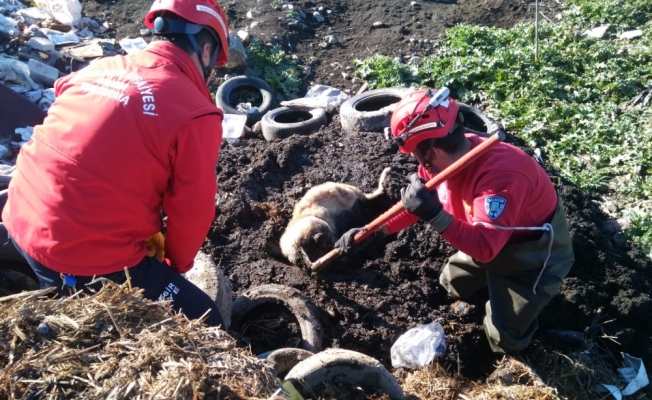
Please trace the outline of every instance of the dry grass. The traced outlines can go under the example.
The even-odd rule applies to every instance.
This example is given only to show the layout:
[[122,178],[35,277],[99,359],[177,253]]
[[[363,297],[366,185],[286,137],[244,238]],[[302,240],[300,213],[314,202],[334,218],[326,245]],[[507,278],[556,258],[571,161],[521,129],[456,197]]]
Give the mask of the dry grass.
[[164,399],[269,398],[278,388],[271,371],[247,349],[238,349],[234,339],[219,329],[206,327],[199,321],[190,321],[182,315],[172,313],[168,302],[153,302],[143,298],[142,291],[109,283],[93,297],[80,295],[57,300],[47,297],[49,289],[19,294],[0,298],[0,398],[81,399],[121,399],[125,398]]
[[496,367],[495,371],[487,380],[485,384],[474,383],[462,377],[450,375],[440,366],[436,364],[407,374],[401,378],[402,386],[409,399],[471,400],[554,400],[559,398],[555,389],[544,384],[538,376],[527,366],[521,362],[511,357],[505,357]]

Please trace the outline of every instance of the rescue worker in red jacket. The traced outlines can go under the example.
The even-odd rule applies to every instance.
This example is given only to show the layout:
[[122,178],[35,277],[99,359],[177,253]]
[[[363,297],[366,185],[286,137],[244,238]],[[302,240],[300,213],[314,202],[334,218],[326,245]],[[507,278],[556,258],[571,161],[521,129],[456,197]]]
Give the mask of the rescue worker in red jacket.
[[[439,91],[422,89],[411,92],[398,103],[391,119],[391,138],[397,142],[402,153],[412,154],[419,163],[418,172],[410,177],[410,184],[402,190],[402,203],[406,210],[391,220],[371,238],[395,233],[410,226],[420,219],[430,224],[448,243],[459,251],[450,258],[440,274],[440,284],[454,297],[465,298],[484,287],[488,287],[489,294],[483,326],[493,352],[512,352],[526,348],[538,326],[537,316],[556,292],[575,260],[568,227],[561,201],[548,175],[536,161],[521,150],[506,143],[500,143],[449,180],[442,183],[435,192],[429,192],[423,183],[452,164],[485,140],[473,134],[466,134],[458,104],[448,96],[448,89],[443,88]],[[344,234],[337,243],[344,253],[360,249],[360,245],[352,247],[354,234],[360,229],[356,228]]]
[[[211,325],[223,324],[217,305],[205,294],[181,275],[193,267],[193,260],[203,242],[215,216],[216,166],[221,141],[223,112],[215,106],[206,85],[214,66],[225,65],[228,52],[228,20],[215,0],[155,0],[144,22],[155,36],[146,49],[129,55],[108,57],[93,62],[87,67],[55,82],[55,99],[43,124],[35,127],[32,140],[22,148],[17,161],[17,172],[9,185],[9,199],[1,216],[14,243],[36,273],[43,288],[54,286],[61,295],[87,288],[94,276],[102,276],[119,283],[125,282],[127,266],[132,285],[143,288],[146,298],[172,300],[173,309],[182,310],[189,318],[198,318],[210,309],[206,322]],[[167,216],[163,238],[161,209]]]

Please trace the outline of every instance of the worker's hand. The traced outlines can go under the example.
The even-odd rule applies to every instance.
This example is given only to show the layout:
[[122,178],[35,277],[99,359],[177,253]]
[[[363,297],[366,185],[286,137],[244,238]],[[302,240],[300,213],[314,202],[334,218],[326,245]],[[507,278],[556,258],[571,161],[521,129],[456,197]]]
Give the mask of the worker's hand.
[[442,209],[443,207],[436,192],[431,194],[416,173],[410,176],[410,184],[405,188],[401,189],[401,198],[403,206],[407,211],[417,216],[421,219],[429,223],[440,233],[444,231],[449,226],[452,221],[452,216]]
[[164,262],[165,257],[165,239],[164,235],[160,232],[159,232],[154,235],[146,240],[147,256],[152,257],[156,255],[157,260],[160,262]]
[[335,244],[335,248],[339,248],[340,254],[344,254],[351,255],[356,254],[362,250],[372,242],[376,240],[385,236],[385,233],[380,229],[371,234],[368,238],[357,244],[358,245],[354,244],[354,236],[365,228],[353,228],[348,231],[342,235],[342,236]]

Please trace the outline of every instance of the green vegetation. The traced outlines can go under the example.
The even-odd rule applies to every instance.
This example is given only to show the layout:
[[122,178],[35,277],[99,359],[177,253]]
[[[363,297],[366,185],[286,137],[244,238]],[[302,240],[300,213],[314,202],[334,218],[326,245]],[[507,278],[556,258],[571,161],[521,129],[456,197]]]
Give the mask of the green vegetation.
[[[449,29],[438,45],[437,54],[422,60],[417,67],[410,67],[383,56],[356,62],[358,76],[369,81],[371,87],[406,85],[439,87],[448,86],[460,101],[483,104],[488,114],[501,122],[512,133],[525,140],[529,146],[541,148],[548,161],[564,177],[585,190],[614,190],[622,196],[623,213],[634,218],[630,232],[649,254],[652,249],[652,207],[647,202],[652,196],[652,115],[649,94],[652,90],[652,0],[569,0],[560,22],[542,23],[539,28],[539,61],[535,61],[534,46],[535,28],[533,23],[521,24],[509,30],[463,25]],[[602,39],[591,38],[583,34],[587,30],[606,23],[611,25]],[[644,36],[630,40],[619,39],[619,33],[640,28]]]
[[278,45],[268,48],[256,40],[252,40],[247,49],[247,68],[246,75],[258,77],[266,81],[274,91],[278,101],[286,100],[297,93],[299,89],[299,75],[296,63]]

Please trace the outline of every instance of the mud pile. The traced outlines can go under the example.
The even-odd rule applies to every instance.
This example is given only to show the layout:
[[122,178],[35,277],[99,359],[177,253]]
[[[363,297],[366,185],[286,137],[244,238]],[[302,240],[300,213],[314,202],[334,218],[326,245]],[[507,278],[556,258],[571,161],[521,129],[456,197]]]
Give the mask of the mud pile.
[[[453,251],[429,226],[421,223],[372,245],[354,257],[343,257],[315,276],[289,264],[279,252],[278,241],[290,218],[292,207],[310,187],[330,180],[357,185],[364,191],[374,190],[383,167],[393,167],[388,192],[392,201],[399,201],[399,191],[417,166],[409,157],[399,154],[396,145],[386,143],[378,133],[341,134],[338,115],[321,132],[308,136],[293,136],[283,141],[267,142],[255,136],[237,143],[223,145],[218,168],[220,189],[218,212],[205,248],[224,268],[236,294],[257,285],[275,283],[292,286],[311,298],[320,309],[324,333],[324,347],[340,347],[365,353],[390,366],[390,347],[398,336],[416,324],[438,321],[445,327],[449,349],[441,363],[467,377],[478,378],[489,372],[496,357],[489,350],[481,325],[487,293],[479,293],[469,299],[470,311],[458,306],[438,284],[439,272]],[[603,230],[602,225],[606,217],[600,210],[595,197],[564,183],[560,190],[565,204],[577,261],[558,294],[539,317],[540,327],[534,339],[540,343],[532,348],[551,350],[573,346],[546,332],[552,328],[578,332],[592,338],[611,335],[616,341],[605,340],[605,345],[616,354],[623,351],[642,358],[649,366],[652,361],[652,349],[650,345],[652,301],[647,293],[652,275],[649,262],[640,252],[627,246],[626,241]],[[282,335],[264,335],[267,341],[257,341],[255,327],[244,333],[250,338],[254,353],[298,343],[299,330],[286,314],[287,324],[276,328],[283,331]],[[517,140],[512,137],[507,140],[518,146]]]

